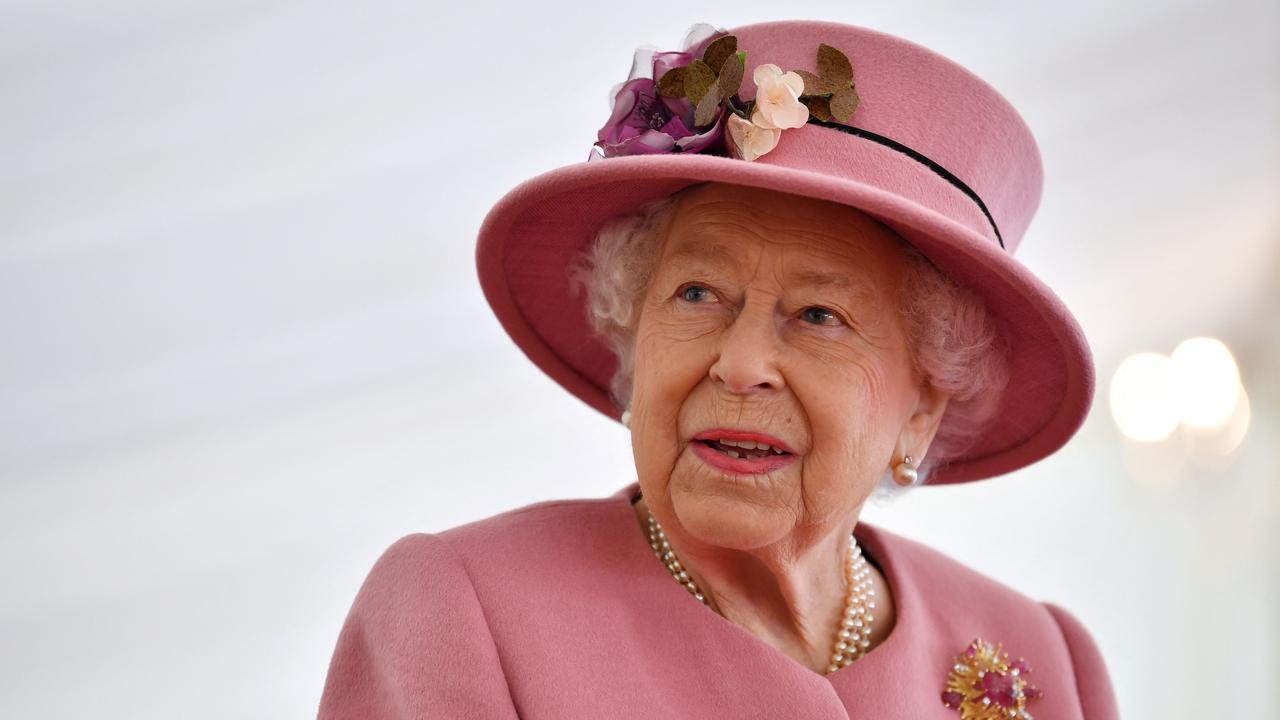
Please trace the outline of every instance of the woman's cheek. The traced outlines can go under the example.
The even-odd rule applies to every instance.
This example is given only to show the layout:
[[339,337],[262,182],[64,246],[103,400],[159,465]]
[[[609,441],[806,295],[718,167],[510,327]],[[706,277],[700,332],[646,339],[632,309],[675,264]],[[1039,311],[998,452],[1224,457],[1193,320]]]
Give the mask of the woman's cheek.
[[691,363],[697,356],[687,348],[672,342],[671,334],[652,324],[647,333],[637,338],[636,359],[632,408],[632,442],[638,466],[641,471],[665,482],[682,451],[680,419],[682,409],[703,375]]
[[848,476],[867,461],[866,455],[873,440],[874,426],[887,418],[882,395],[876,388],[882,383],[867,363],[854,361],[845,356],[837,362],[820,362],[809,365],[803,387],[793,382],[793,389],[800,398],[812,425],[815,448],[814,460],[822,471]]
[[661,336],[663,341],[670,345],[678,345],[707,340],[723,329],[729,323],[720,308],[698,308],[696,309],[673,309],[660,315],[653,321],[653,331]]
[[795,320],[787,330],[786,340],[799,356],[809,359],[816,365],[828,368],[839,368],[855,363],[860,354],[856,332],[845,326],[819,326]]
[[724,324],[712,314],[688,317],[674,316],[657,312],[643,326],[637,339],[636,372],[638,377],[642,372],[663,396],[674,394],[681,400],[711,367],[716,337]]

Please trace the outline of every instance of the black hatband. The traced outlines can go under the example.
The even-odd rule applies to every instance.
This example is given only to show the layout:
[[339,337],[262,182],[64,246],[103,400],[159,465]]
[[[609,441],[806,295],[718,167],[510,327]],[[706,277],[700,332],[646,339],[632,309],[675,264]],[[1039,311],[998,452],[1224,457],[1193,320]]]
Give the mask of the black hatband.
[[867,130],[833,122],[823,121],[811,116],[807,122],[837,130],[873,141],[906,155],[926,166],[965,194],[976,203],[990,223],[1002,249],[1004,249],[1003,239],[995,220],[978,194],[957,177],[939,164],[915,150],[894,140]]

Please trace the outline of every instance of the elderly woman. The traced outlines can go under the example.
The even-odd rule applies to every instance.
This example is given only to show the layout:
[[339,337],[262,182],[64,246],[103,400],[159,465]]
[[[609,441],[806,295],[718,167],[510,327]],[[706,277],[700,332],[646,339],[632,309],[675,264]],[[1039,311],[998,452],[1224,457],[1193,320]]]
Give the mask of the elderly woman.
[[911,487],[978,480],[1021,468],[1061,448],[1082,423],[1095,387],[1090,352],[1074,319],[1053,293],[1012,257],[1039,200],[1042,170],[1032,136],[1008,102],[965,69],[915,44],[861,28],[819,22],[776,22],[725,30],[695,25],[679,52],[639,52],[631,79],[616,88],[613,111],[588,161],[532,179],[499,201],[481,228],[477,260],[486,297],[522,351],[566,389],[630,428],[637,480],[605,498],[547,501],[437,533],[412,534],[395,543],[374,565],[340,633],[320,708],[321,718],[1033,718],[1107,720],[1118,716],[1106,667],[1088,631],[1066,609],[1025,596],[927,547],[859,520],[868,497]]

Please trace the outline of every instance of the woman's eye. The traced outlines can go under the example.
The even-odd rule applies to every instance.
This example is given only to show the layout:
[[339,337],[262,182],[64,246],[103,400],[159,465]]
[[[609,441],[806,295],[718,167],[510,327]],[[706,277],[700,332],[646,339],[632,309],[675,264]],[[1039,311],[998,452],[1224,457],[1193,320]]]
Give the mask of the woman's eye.
[[802,312],[802,316],[814,324],[823,325],[833,325],[842,323],[841,319],[833,312],[824,308],[815,306],[807,308]]
[[682,299],[691,302],[700,302],[705,299],[713,297],[709,289],[702,285],[691,284],[682,288],[679,294]]

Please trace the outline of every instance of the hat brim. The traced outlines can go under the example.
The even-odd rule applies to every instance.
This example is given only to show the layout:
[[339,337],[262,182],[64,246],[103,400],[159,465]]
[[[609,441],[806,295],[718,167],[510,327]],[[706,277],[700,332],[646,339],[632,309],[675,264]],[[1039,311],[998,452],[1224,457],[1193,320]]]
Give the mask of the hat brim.
[[[476,257],[482,291],[505,329],[528,357],[559,384],[597,410],[618,421],[622,410],[612,402],[608,389],[617,364],[611,350],[592,332],[585,310],[585,299],[571,290],[568,268],[606,221],[694,183],[715,181],[763,188],[837,202],[857,208],[893,229],[946,273],[981,296],[1005,332],[1010,346],[1010,379],[996,416],[965,454],[936,469],[927,482],[931,485],[965,482],[1002,475],[1035,462],[1055,452],[1075,434],[1088,414],[1095,388],[1094,362],[1086,338],[1073,315],[1053,292],[992,238],[973,228],[986,222],[968,200],[956,194],[951,217],[891,189],[938,179],[917,164],[896,165],[896,158],[878,157],[875,174],[861,181],[765,162],[769,155],[752,162],[711,155],[660,154],[609,158],[556,169],[523,182],[500,199],[485,218],[479,233]],[[970,212],[967,224],[952,218]]]

